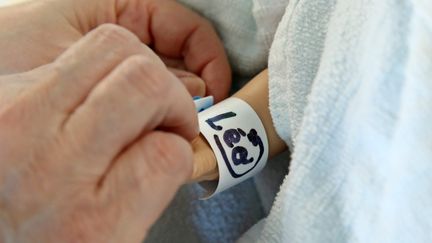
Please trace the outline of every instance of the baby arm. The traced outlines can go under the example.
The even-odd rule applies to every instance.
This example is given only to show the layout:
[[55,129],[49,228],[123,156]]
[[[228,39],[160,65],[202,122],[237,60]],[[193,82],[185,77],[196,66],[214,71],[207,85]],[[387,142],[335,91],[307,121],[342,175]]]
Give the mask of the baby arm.
[[[235,94],[233,96],[241,99],[248,103],[254,110],[260,118],[266,131],[269,143],[269,157],[276,155],[286,149],[286,146],[283,140],[279,138],[273,125],[269,109],[268,77],[268,73],[266,69],[254,78],[245,86]],[[213,180],[218,178],[218,170],[215,156],[212,150],[202,135],[193,141],[194,157],[194,168],[191,181],[198,181]]]

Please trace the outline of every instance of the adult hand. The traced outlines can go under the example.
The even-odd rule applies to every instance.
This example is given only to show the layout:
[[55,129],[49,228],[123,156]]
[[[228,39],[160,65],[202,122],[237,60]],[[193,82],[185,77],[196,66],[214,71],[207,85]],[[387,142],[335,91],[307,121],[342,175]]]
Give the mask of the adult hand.
[[[189,71],[202,78],[206,83],[207,93],[215,96],[216,100],[220,100],[227,96],[231,82],[231,71],[223,47],[211,25],[202,17],[172,0],[34,0],[27,3],[0,9],[0,68],[0,74],[7,74],[31,70],[36,67],[50,63],[69,47],[89,31],[104,23],[113,23],[127,28],[140,38],[142,42],[150,46],[167,61],[169,65]],[[175,72],[186,84],[193,85],[190,74],[176,70]],[[189,89],[195,94],[202,91],[202,85],[198,87],[193,87]],[[103,60],[95,60],[96,63]]]
[[130,32],[114,25],[103,25],[88,34],[65,52],[53,63],[23,74],[0,76],[0,242],[140,242],[149,228],[173,196],[176,190],[192,174],[192,151],[188,141],[198,135],[197,121],[193,103],[184,87],[151,50],[144,45]]

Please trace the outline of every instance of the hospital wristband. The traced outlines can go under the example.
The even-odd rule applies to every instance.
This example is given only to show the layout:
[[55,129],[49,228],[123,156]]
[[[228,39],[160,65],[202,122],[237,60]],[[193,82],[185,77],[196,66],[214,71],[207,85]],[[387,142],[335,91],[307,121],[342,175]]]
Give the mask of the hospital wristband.
[[217,181],[201,182],[200,184],[207,192],[205,198],[209,198],[214,195],[244,181],[245,180],[255,175],[263,169],[268,159],[269,145],[265,129],[259,117],[250,105],[241,99],[231,97],[199,113],[199,124],[201,133],[207,141],[214,153],[218,164],[219,179]]

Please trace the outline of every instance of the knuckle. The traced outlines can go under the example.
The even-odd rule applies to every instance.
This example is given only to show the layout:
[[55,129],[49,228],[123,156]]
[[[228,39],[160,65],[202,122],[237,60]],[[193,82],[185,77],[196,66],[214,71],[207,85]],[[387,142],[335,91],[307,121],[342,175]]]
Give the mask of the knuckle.
[[120,56],[125,60],[129,57],[136,55],[144,55],[152,58],[154,63],[159,65],[164,66],[163,62],[159,58],[154,52],[151,48],[141,42],[139,38],[133,33],[127,29],[123,27],[113,24],[103,24],[95,29],[93,35],[90,39],[90,42],[95,43],[95,46],[104,46],[109,48],[108,56]]
[[154,171],[159,172],[163,174],[181,176],[179,177],[185,178],[189,177],[192,173],[192,150],[190,145],[182,138],[176,135],[160,132],[154,132],[151,136],[152,149],[153,153],[152,158],[150,158],[149,163],[151,163],[151,167]]
[[158,100],[170,89],[170,85],[168,79],[162,77],[165,75],[163,70],[149,57],[141,55],[136,55],[127,59],[124,64],[124,71],[123,75],[125,80],[129,86],[140,93],[140,95],[144,97],[149,100]]
[[97,39],[98,38],[101,42],[105,43],[107,41],[111,42],[109,43],[123,44],[126,42],[139,42],[138,38],[136,36],[126,29],[117,25],[113,24],[103,24],[101,25],[95,29],[94,33]]
[[67,80],[66,78],[72,74],[66,69],[70,66],[66,63],[66,64],[61,60],[57,60],[51,64],[47,70],[48,78],[47,76],[48,83],[49,81],[52,86],[60,81]]

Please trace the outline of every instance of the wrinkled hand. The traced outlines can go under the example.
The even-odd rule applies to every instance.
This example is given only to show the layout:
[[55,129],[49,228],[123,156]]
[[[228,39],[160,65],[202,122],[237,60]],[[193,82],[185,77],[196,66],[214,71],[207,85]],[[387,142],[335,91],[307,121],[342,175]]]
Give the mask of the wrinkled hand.
[[192,150],[188,141],[197,136],[198,130],[194,106],[186,90],[176,77],[169,72],[159,58],[130,32],[114,25],[103,25],[87,35],[66,51],[53,63],[26,73],[0,76],[0,242],[140,242],[149,228],[173,196],[178,187],[187,180],[192,172]]
[[[206,82],[207,94],[214,95],[217,101],[227,96],[231,82],[231,75],[229,65],[223,47],[211,25],[202,17],[172,0],[34,0],[25,4],[0,9],[0,74],[8,74],[30,70],[39,66],[50,63],[54,60],[65,50],[89,31],[104,23],[113,23],[127,28],[140,38],[142,42],[150,46],[172,67],[189,71],[188,73],[173,69],[175,74],[179,76],[189,88],[190,92],[194,95],[203,95],[205,88],[192,73],[202,78]],[[96,64],[102,60],[95,60]]]

